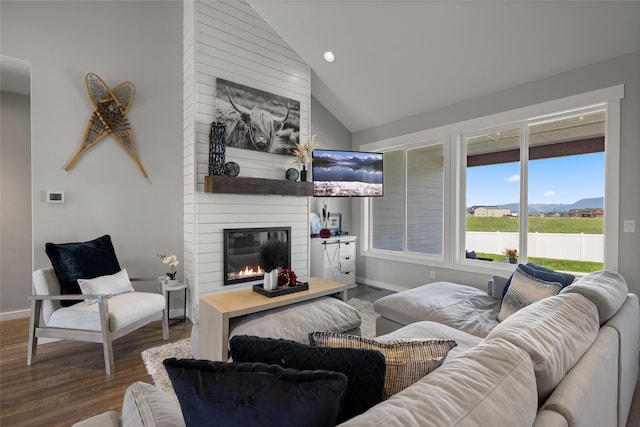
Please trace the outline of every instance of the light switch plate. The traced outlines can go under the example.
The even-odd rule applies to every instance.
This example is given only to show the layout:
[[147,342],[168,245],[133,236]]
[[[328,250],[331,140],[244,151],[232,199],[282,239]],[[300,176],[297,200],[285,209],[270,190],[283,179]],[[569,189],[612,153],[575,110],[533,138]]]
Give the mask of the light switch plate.
[[624,220],[623,225],[625,234],[626,233],[635,233],[635,220]]

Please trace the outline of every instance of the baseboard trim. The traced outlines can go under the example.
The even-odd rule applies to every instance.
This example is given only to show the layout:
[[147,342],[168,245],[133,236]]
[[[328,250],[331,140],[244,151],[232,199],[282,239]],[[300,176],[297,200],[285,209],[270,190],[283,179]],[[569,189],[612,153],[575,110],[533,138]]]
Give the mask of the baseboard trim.
[[20,310],[8,312],[0,313],[0,321],[11,320],[28,317],[30,316],[30,310],[28,309],[23,309],[25,310]]
[[412,288],[404,287],[384,282],[377,281],[369,279],[358,278],[357,283],[360,283],[374,287],[392,291],[399,292],[407,290]]

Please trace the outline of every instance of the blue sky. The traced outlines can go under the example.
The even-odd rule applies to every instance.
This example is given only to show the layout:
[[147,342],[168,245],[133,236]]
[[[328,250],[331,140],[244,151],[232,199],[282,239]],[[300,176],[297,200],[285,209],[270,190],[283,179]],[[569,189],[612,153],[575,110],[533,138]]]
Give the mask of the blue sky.
[[[557,203],[570,204],[585,198],[603,197],[604,193],[604,153],[596,153],[529,161],[529,204],[544,203]],[[520,162],[512,163],[473,167],[467,169],[467,197],[466,206],[483,205],[498,205],[519,202],[520,173],[519,168]]]

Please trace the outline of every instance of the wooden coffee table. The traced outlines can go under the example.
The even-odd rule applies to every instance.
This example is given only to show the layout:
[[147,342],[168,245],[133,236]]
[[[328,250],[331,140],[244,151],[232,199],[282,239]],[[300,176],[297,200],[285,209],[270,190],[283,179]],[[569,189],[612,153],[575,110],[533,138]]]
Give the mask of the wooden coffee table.
[[199,339],[200,358],[218,361],[228,361],[229,320],[233,318],[318,298],[329,295],[335,295],[346,302],[346,286],[339,283],[317,278],[308,278],[309,288],[308,290],[271,298],[255,292],[251,289],[246,289],[206,296],[200,298],[198,335]]

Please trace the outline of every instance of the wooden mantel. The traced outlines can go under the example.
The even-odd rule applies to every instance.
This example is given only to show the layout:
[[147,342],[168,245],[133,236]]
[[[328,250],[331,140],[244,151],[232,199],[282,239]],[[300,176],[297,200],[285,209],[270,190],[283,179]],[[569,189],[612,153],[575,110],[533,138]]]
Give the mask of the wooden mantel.
[[267,179],[246,177],[231,177],[219,175],[207,175],[204,181],[204,191],[212,193],[244,194],[261,195],[283,195],[305,197],[313,195],[313,184],[309,182]]

